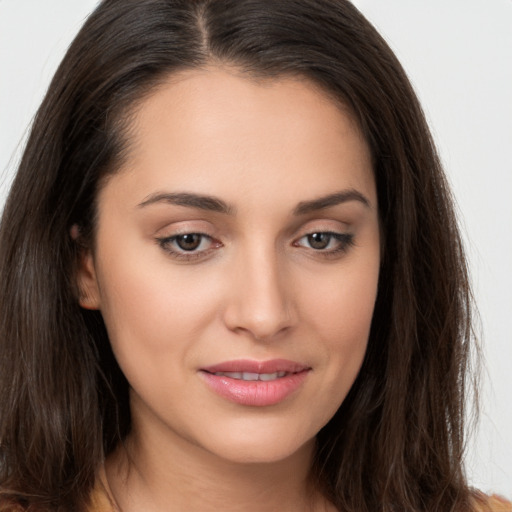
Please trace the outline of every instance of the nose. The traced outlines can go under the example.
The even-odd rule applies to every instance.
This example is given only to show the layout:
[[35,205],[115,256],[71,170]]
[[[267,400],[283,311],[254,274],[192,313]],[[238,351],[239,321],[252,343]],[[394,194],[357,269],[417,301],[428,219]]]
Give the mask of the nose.
[[284,264],[280,264],[280,259],[274,248],[266,250],[261,248],[259,250],[247,251],[240,255],[234,263],[229,281],[230,285],[229,297],[224,312],[224,322],[229,329],[240,334],[246,334],[259,341],[271,340],[291,329],[297,323],[297,315],[293,299],[293,286],[288,272]]

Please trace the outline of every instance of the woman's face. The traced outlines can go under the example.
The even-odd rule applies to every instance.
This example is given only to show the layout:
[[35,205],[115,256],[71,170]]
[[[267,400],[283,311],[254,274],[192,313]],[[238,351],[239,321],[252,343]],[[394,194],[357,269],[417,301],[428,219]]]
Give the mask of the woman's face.
[[236,462],[277,461],[305,449],[340,406],[356,377],[364,357],[377,289],[379,265],[379,227],[376,192],[369,150],[351,116],[308,81],[295,79],[255,82],[232,71],[213,69],[180,72],[141,104],[133,121],[131,153],[120,171],[108,179],[98,196],[98,223],[94,253],[85,253],[79,276],[83,307],[101,310],[116,358],[130,385],[134,438],[160,446],[168,442]]

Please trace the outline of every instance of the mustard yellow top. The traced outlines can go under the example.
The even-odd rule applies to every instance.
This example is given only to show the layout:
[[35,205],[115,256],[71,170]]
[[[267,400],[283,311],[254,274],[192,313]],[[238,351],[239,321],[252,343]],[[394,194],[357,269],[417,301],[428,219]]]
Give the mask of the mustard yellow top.
[[491,496],[487,496],[482,493],[477,493],[475,496],[476,508],[477,512],[512,512],[512,503],[508,501],[504,498],[496,495]]
[[104,466],[102,465],[98,474],[95,487],[91,495],[91,501],[89,507],[88,512],[119,512],[119,510],[115,504],[115,501],[110,490],[107,479]]
[[[115,503],[108,485],[104,468],[102,468],[99,473],[96,486],[92,493],[90,506],[87,512],[120,512]],[[512,512],[512,503],[503,498],[496,495],[490,496],[477,492],[474,498],[477,512]]]

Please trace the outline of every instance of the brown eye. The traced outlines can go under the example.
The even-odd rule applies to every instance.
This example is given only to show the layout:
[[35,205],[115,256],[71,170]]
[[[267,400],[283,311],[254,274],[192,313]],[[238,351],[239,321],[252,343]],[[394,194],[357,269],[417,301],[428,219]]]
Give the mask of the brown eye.
[[318,232],[320,233],[313,233],[307,236],[307,241],[311,248],[319,250],[325,249],[328,247],[333,235],[329,233],[324,233]]
[[179,235],[175,237],[176,245],[181,249],[185,251],[194,251],[200,247],[203,235],[194,233],[189,234]]
[[221,242],[204,233],[186,233],[162,238],[155,238],[158,245],[171,257],[177,260],[186,261],[194,261],[201,260],[208,257],[214,249],[218,249],[223,246]]
[[354,235],[349,233],[323,232],[318,231],[308,234],[295,241],[293,245],[297,247],[303,247],[312,250],[318,254],[328,257],[332,257],[345,252],[354,244]]

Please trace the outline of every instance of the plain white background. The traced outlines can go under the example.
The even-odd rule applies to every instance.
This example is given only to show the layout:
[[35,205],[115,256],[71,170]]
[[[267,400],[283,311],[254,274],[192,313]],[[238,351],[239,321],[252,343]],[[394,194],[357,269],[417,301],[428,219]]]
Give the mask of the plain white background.
[[[512,386],[512,63],[512,0],[354,0],[355,4],[376,26],[390,44],[405,67],[420,97],[441,153],[458,206],[472,272],[475,294],[481,317],[481,341],[485,356],[484,382],[481,390],[482,402],[480,429],[469,445],[467,461],[471,483],[485,491],[494,491],[512,497],[512,410],[510,397]],[[96,0],[0,0],[0,208],[15,169],[31,119],[65,50],[88,13],[97,4]]]

